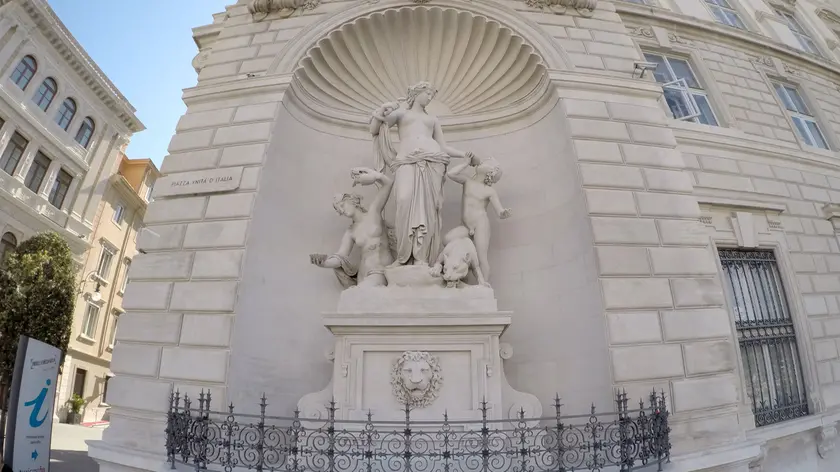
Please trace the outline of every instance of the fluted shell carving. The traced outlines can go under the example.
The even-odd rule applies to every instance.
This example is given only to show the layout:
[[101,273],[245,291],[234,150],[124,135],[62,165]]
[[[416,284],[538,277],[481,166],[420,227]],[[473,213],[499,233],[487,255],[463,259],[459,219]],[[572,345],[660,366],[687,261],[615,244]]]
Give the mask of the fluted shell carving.
[[408,86],[421,81],[428,81],[437,87],[438,93],[433,103],[434,113],[444,116],[492,112],[521,102],[534,94],[545,78],[545,67],[531,46],[509,29],[486,18],[448,8],[417,6],[377,12],[345,25],[321,40],[301,62],[295,73],[298,83],[307,97],[325,108],[368,117],[372,111],[383,103],[405,96]]

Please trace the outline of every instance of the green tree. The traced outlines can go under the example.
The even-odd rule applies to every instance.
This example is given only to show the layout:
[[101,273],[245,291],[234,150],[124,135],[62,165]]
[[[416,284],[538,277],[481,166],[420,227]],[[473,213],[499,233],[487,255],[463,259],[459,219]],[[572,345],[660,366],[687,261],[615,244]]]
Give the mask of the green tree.
[[72,253],[66,241],[56,233],[50,232],[37,235],[21,243],[9,258],[5,269],[0,271],[0,344],[0,383],[9,385],[13,371],[19,336],[25,335],[57,347],[66,353],[72,327],[75,299],[75,277]]

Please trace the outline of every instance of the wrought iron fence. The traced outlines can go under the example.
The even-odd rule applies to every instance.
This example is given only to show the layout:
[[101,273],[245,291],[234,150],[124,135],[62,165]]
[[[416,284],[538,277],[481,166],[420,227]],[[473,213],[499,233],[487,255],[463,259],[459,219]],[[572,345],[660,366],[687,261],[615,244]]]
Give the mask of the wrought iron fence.
[[481,404],[482,420],[452,422],[445,413],[441,421],[413,420],[412,410],[406,406],[403,421],[375,421],[369,412],[366,421],[336,420],[336,403],[327,404],[328,418],[317,421],[301,418],[298,411],[291,417],[266,416],[266,397],[262,396],[259,415],[236,413],[232,403],[225,412],[211,410],[211,394],[200,394],[197,409],[186,396],[172,394],[166,430],[167,456],[173,470],[178,462],[189,465],[197,471],[243,469],[261,471],[472,472],[506,471],[523,472],[555,472],[653,469],[660,470],[670,457],[668,414],[664,394],[651,393],[647,405],[640,400],[638,409],[630,409],[626,392],[618,392],[615,399],[617,411],[597,414],[593,404],[589,414],[562,416],[559,396],[554,402],[555,416],[540,418],[526,418],[522,410],[516,420],[489,420],[487,402]]

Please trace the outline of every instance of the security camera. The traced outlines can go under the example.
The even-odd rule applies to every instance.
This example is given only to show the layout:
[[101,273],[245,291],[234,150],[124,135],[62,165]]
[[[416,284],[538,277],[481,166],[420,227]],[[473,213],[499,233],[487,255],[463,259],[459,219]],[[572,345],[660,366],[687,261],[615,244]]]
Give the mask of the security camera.
[[634,61],[634,68],[633,75],[635,78],[636,71],[639,71],[639,78],[644,78],[645,72],[649,70],[654,70],[658,67],[658,63],[653,62],[639,61]]

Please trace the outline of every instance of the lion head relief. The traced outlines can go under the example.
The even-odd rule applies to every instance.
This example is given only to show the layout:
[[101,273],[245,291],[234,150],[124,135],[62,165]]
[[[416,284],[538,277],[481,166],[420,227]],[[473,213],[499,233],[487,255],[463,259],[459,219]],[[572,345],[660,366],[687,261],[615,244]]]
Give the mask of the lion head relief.
[[428,352],[414,351],[406,351],[394,362],[391,381],[393,393],[400,404],[407,405],[411,407],[425,407],[431,405],[438,396],[443,381],[441,369],[438,358],[431,356]]

